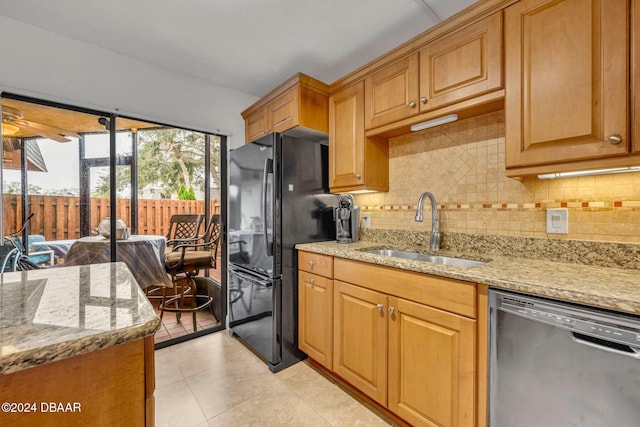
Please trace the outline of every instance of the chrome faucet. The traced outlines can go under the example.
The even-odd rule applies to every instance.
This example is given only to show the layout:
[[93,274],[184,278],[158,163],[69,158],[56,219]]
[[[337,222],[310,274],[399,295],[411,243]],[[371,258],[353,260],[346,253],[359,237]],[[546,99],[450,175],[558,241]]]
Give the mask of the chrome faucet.
[[425,197],[428,197],[431,203],[432,215],[432,229],[430,237],[430,249],[437,252],[440,248],[439,218],[436,200],[432,193],[428,192],[423,192],[419,198],[415,217],[415,221],[419,222],[423,222],[423,209],[424,201]]

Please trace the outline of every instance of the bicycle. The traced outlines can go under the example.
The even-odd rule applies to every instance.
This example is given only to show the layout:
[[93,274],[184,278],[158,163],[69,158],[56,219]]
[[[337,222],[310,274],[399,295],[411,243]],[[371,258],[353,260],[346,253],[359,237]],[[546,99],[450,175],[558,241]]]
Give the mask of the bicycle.
[[14,233],[4,237],[2,244],[0,246],[0,257],[3,257],[0,272],[33,270],[40,269],[40,267],[29,259],[20,238],[27,225],[35,213],[31,213],[25,220],[20,229]]

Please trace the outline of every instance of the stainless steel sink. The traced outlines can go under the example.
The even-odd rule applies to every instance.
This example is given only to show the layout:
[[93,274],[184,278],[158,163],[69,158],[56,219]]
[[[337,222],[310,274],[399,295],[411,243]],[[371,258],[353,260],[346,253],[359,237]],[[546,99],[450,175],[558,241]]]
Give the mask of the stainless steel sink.
[[415,252],[385,249],[370,249],[363,252],[368,253],[414,260],[429,262],[437,264],[461,267],[471,267],[483,265],[485,263],[481,261],[472,260],[460,258],[436,255],[424,254]]

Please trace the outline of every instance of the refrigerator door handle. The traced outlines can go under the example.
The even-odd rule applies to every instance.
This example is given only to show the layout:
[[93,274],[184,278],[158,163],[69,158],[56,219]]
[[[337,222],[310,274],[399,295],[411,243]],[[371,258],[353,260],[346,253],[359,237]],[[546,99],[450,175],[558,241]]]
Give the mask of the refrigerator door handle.
[[263,232],[264,239],[266,248],[266,252],[268,256],[273,256],[273,248],[271,242],[269,242],[268,233],[269,227],[272,222],[273,221],[269,221],[268,213],[269,215],[268,202],[268,174],[273,172],[273,160],[270,158],[265,158],[265,162],[263,170],[262,195],[262,204],[264,221]]

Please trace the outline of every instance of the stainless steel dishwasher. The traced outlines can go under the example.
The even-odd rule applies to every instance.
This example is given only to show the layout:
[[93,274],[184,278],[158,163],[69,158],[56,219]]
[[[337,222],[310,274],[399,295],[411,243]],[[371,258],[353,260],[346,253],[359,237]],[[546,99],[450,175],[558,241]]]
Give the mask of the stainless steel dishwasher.
[[640,427],[640,318],[626,315],[492,289],[489,293],[490,322],[489,375],[489,426],[494,427],[527,427],[532,426],[567,427],[571,426],[588,427]]

